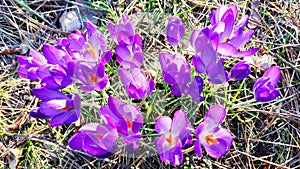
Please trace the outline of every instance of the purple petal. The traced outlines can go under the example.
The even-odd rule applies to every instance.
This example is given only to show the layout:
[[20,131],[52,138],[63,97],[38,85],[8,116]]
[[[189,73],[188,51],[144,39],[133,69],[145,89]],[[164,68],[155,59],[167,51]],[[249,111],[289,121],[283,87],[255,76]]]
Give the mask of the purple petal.
[[66,99],[67,97],[62,93],[55,90],[52,90],[44,88],[34,88],[36,89],[32,89],[32,93],[37,97],[42,100],[46,100],[59,99],[59,98],[62,99]]
[[163,134],[169,132],[171,128],[172,120],[170,117],[166,116],[162,116],[160,117],[156,120],[155,127],[155,131],[161,134]]
[[258,46],[257,48],[253,48],[245,51],[237,51],[231,56],[234,57],[243,57],[250,56],[256,53],[260,48]]
[[195,142],[194,146],[194,150],[197,155],[201,158],[203,157],[201,145],[199,140],[198,138]]
[[225,154],[228,150],[227,143],[222,139],[217,139],[218,143],[219,144],[205,145],[204,146],[204,147],[206,151],[211,157],[215,158],[219,158]]
[[243,46],[250,40],[254,33],[254,30],[248,30],[244,31],[236,37],[230,40],[230,42],[233,46],[237,48],[237,49]]
[[241,61],[234,65],[235,66],[231,69],[230,74],[230,78],[234,80],[241,80],[247,77],[251,73],[251,69],[250,65],[245,62],[247,61]]
[[268,68],[263,75],[265,77],[269,77],[270,79],[271,84],[274,86],[276,86],[280,78],[280,73],[281,75],[280,68],[279,66],[273,66],[269,68]]
[[218,45],[217,52],[225,56],[231,56],[236,53],[237,49],[232,45],[224,42],[225,43],[219,43]]
[[215,106],[211,106],[209,110],[206,112],[205,121],[207,120],[209,121],[208,125],[217,127],[220,123],[221,124],[224,119],[225,119],[226,115],[226,110],[223,106],[219,105],[213,105]]
[[[180,110],[177,110],[174,115],[171,128],[171,133],[175,135],[173,136],[179,136],[180,133],[181,135],[181,131],[185,129],[186,129],[187,125],[188,125],[188,121],[186,113]],[[183,133],[186,135],[189,133]],[[184,137],[183,135],[182,137]]]

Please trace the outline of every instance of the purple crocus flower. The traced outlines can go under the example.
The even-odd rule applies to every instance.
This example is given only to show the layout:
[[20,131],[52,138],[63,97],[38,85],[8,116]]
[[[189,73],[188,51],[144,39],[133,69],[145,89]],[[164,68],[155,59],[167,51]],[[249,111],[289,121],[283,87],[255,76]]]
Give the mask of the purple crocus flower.
[[122,83],[123,84],[128,95],[128,96],[138,100],[142,98],[146,95],[150,95],[152,92],[154,88],[154,84],[155,86],[153,79],[151,78],[147,81],[145,74],[143,71],[137,68],[132,69],[129,71],[128,71],[125,69],[121,68],[118,72]]
[[224,83],[228,81],[228,77],[227,73],[224,69],[224,64],[222,60],[223,59],[217,59],[219,55],[215,50],[213,47],[211,42],[206,35],[206,29],[202,29],[204,30],[194,30],[191,37],[190,42],[193,47],[194,47],[196,54],[197,55],[194,55],[192,59],[192,63],[194,66],[197,72],[210,75],[209,76],[209,81],[214,84],[220,84]]
[[194,130],[192,126],[188,124],[188,119],[186,113],[180,110],[177,110],[174,115],[173,120],[170,117],[166,116],[162,116],[156,120],[155,127],[155,131],[162,135],[158,137],[155,140],[156,149],[160,155],[161,160],[165,162],[170,162],[173,166],[178,166],[182,163],[183,159],[182,147],[187,143],[188,138],[192,138],[190,136],[190,132]]
[[110,33],[111,38],[117,43],[120,44],[131,45],[134,43],[135,35],[134,27],[129,18],[127,15],[122,15],[123,24],[120,24],[114,25],[111,23],[108,24],[108,29]]
[[174,47],[176,47],[184,36],[185,32],[185,27],[181,20],[181,18],[172,16],[168,21],[166,29],[166,33],[168,42]]
[[70,34],[67,39],[67,40],[60,39],[59,41],[59,45],[65,46],[66,50],[73,55],[76,59],[77,60],[82,60],[85,62],[89,62],[106,64],[110,59],[112,55],[111,51],[106,49],[106,40],[104,35],[100,33],[96,27],[96,26],[89,22],[84,22],[84,24],[87,30],[87,36],[82,32],[78,30],[77,30],[75,34]]
[[62,93],[58,91],[52,90],[50,90],[46,88],[39,88],[37,89],[33,89],[32,92],[34,95],[43,101],[38,109],[35,109],[30,112],[31,116],[39,118],[41,117],[46,119],[51,118],[50,123],[50,125],[54,127],[59,126],[63,124],[69,124],[76,121],[79,117],[80,113],[80,99],[79,95],[76,94],[72,95],[65,95]]
[[102,106],[99,110],[99,116],[103,119],[105,124],[111,128],[116,128],[118,132],[122,137],[121,141],[126,144],[126,149],[128,152],[132,152],[136,151],[139,146],[138,142],[141,138],[142,135],[139,131],[142,126],[143,122],[143,118],[140,109],[136,106],[132,104],[127,104],[118,99],[117,99],[112,96],[110,96],[108,100],[108,106]]
[[247,77],[248,77],[248,76],[251,72],[251,68],[249,64],[244,61],[239,61],[239,62],[235,64],[232,68],[230,72],[230,78],[233,80],[241,80]]
[[132,45],[122,44],[117,45],[115,51],[116,55],[116,59],[119,64],[126,69],[139,68],[143,63],[144,59],[144,55],[142,51],[142,40],[140,36],[138,35],[136,35],[133,40]]
[[242,57],[249,56],[257,52],[260,48],[254,48],[244,51],[239,51],[238,49],[245,45],[249,41],[252,36],[254,32],[253,30],[248,30],[244,31],[245,26],[248,21],[248,16],[244,16],[235,26],[236,19],[237,21],[238,11],[236,5],[232,4],[226,6],[224,5],[220,6],[217,10],[212,12],[210,16],[211,24],[209,27],[205,28],[205,33],[212,43],[212,45],[216,51],[222,55],[227,56],[238,57]]
[[104,89],[108,82],[108,78],[106,74],[105,73],[105,68],[103,64],[101,63],[98,64],[94,66],[88,63],[84,62],[80,63],[79,61],[74,72],[74,76],[76,76],[80,81],[83,85],[81,86],[80,87],[81,90],[85,92],[89,92],[93,90],[99,91],[103,89]]
[[31,57],[23,56],[17,56],[18,62],[19,60],[20,65],[18,68],[18,72],[21,77],[26,78],[32,80],[38,80],[40,79],[37,74],[37,71],[40,66],[47,64],[47,60],[38,52],[34,50],[30,50],[30,53]]
[[164,79],[167,84],[171,85],[170,89],[175,96],[182,96],[180,95],[185,94],[189,91],[187,86],[191,79],[192,78],[189,64],[183,56],[179,54],[170,55],[170,54],[166,52],[163,52],[159,54],[159,59],[162,71],[162,75]]
[[275,99],[279,94],[280,90],[275,88],[280,78],[280,68],[277,66],[273,66],[269,68],[268,68],[263,75],[263,76],[256,81],[253,87],[253,91],[256,101],[263,102],[267,102]]
[[75,150],[82,150],[91,155],[95,156],[99,158],[106,158],[111,156],[117,151],[117,147],[118,135],[117,130],[114,128],[109,128],[101,125],[97,123],[88,123],[80,128],[79,131],[70,138],[68,143],[70,147],[71,148]]
[[222,156],[231,149],[230,148],[230,147],[232,143],[233,139],[232,135],[225,129],[218,126],[222,123],[222,122],[226,116],[226,111],[224,107],[220,105],[213,105],[207,112],[204,121],[201,123],[199,125],[195,131],[196,140],[194,149],[196,154],[200,157],[203,157],[202,152],[202,145],[206,151],[210,156],[214,158],[218,158]]

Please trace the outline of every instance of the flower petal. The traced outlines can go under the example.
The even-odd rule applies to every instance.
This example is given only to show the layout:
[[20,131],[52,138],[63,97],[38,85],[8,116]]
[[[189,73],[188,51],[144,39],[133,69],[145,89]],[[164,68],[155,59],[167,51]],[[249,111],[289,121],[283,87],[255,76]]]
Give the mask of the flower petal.
[[155,127],[155,131],[161,134],[163,134],[169,132],[171,128],[172,120],[170,117],[166,116],[162,116],[160,117],[156,120]]

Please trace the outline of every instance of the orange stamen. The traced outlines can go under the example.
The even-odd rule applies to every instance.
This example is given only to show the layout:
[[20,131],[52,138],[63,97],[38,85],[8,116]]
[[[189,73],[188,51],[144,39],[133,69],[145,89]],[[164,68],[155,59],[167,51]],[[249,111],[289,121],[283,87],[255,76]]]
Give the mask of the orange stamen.
[[132,122],[129,120],[124,116],[123,115],[123,120],[124,118],[127,123],[128,128],[131,129],[132,129]]
[[215,144],[219,144],[219,143],[215,138],[214,140],[214,135],[212,134],[208,135],[205,137],[205,139],[206,143],[210,145]]
[[92,73],[89,72],[88,74],[90,77],[89,78],[89,82],[91,82],[96,83],[98,79],[97,80],[97,76]]
[[167,143],[168,141],[169,146],[172,146],[173,144],[172,134],[169,134],[166,138]]
[[62,111],[66,111],[73,108],[73,106],[71,105],[69,105],[61,109]]
[[104,137],[104,134],[99,134],[97,133],[93,135],[95,135],[95,136],[101,139]]

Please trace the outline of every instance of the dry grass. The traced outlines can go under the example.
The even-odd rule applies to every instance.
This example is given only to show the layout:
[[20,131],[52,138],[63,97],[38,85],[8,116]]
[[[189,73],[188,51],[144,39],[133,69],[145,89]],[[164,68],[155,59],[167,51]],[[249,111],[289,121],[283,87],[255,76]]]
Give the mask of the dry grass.
[[[0,1],[0,168],[122,168],[173,168],[169,165],[163,164],[157,155],[149,148],[152,137],[145,139],[142,145],[147,151],[137,153],[133,156],[126,155],[121,151],[111,158],[102,160],[91,157],[85,153],[71,150],[66,146],[68,138],[79,128],[74,124],[56,128],[52,128],[47,125],[47,121],[31,118],[28,114],[29,109],[38,106],[38,100],[31,95],[30,90],[36,85],[26,80],[19,78],[16,71],[17,66],[16,55],[27,53],[27,48],[40,50],[44,43],[54,44],[57,37],[64,37],[71,33],[62,31],[58,22],[59,18],[65,10],[77,9],[82,12],[91,11],[98,19],[98,25],[105,26],[107,20],[115,22],[119,21],[121,12],[128,14],[136,26],[136,31],[142,35],[144,44],[144,51],[147,59],[143,68],[153,75],[158,85],[164,85],[158,71],[157,57],[159,52],[171,50],[165,39],[164,24],[169,16],[180,13],[189,32],[195,28],[200,28],[208,24],[209,12],[221,3],[215,1],[210,3],[202,1],[171,2],[143,1],[115,1],[108,5],[92,5],[86,1],[48,0],[49,1],[33,0],[24,1],[18,0]],[[169,114],[180,108],[188,112],[191,122],[195,124],[199,123],[208,107],[212,104],[219,102],[225,104],[228,110],[228,115],[223,125],[234,135],[234,142],[230,152],[220,159],[213,159],[208,156],[199,159],[191,149],[186,150],[184,166],[194,168],[265,168],[300,168],[300,109],[299,105],[300,81],[300,43],[299,39],[300,23],[300,6],[297,1],[276,0],[271,2],[263,0],[258,8],[253,4],[242,2],[234,1],[240,8],[241,14],[249,14],[252,9],[252,17],[250,23],[255,26],[255,35],[247,47],[259,46],[263,49],[254,56],[253,72],[249,78],[243,82],[231,82],[227,90],[213,88],[215,94],[204,91],[211,99],[202,104],[194,104],[186,98],[175,98],[164,90],[157,89],[146,101],[151,110],[145,114],[147,125],[143,128],[144,132],[148,133],[147,129],[153,128],[153,121],[160,115]],[[255,80],[263,74],[259,61],[264,55],[281,67],[282,74],[279,86],[281,90],[280,98],[270,103],[261,104],[254,101],[251,89]],[[188,59],[193,55],[187,50],[185,55]],[[107,94],[117,93],[117,89],[108,92]],[[145,106],[144,99],[139,105]],[[118,83],[111,85],[118,88]],[[110,76],[115,77],[113,71]],[[147,106],[142,109],[147,111]],[[86,117],[83,121],[88,121]]]

